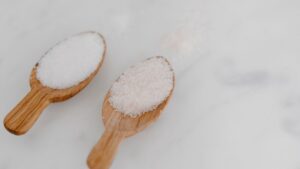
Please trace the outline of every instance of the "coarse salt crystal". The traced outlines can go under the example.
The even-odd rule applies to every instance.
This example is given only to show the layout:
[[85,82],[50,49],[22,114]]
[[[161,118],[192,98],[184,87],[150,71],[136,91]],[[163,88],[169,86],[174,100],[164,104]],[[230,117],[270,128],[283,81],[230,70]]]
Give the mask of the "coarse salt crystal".
[[165,58],[161,57],[153,57],[146,60],[131,67],[121,75],[117,81],[113,84],[110,90],[110,96],[109,101],[112,106],[118,111],[130,116],[135,117],[143,113],[148,112],[153,110],[167,98],[173,88],[174,82],[174,74],[172,69],[169,63]]
[[46,53],[41,59],[38,64],[37,71],[37,77],[43,85],[51,88],[58,89],[65,89],[73,86],[78,84],[83,81],[91,74],[96,70],[103,58],[102,59],[105,49],[105,44],[104,40],[101,35],[95,32],[85,32],[73,36],[62,41],[57,44]]

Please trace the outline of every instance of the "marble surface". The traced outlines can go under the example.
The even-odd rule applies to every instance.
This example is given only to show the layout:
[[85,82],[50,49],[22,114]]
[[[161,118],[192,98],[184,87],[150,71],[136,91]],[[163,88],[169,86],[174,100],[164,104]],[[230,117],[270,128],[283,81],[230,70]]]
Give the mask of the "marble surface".
[[126,0],[120,1],[110,0],[25,0],[21,1],[0,0],[0,117],[2,121],[5,116],[29,90],[28,79],[32,67],[49,47],[63,38],[85,30],[94,30],[102,33],[108,42],[108,53],[102,70],[88,87],[77,96],[65,102],[54,104],[47,108],[30,132],[26,135],[19,137],[10,134],[0,126],[0,169],[78,169],[87,168],[85,158],[104,130],[100,114],[103,98],[113,81],[130,65],[151,56],[160,55],[168,56],[175,68],[177,80],[174,96],[169,105],[157,122],[143,132],[124,141],[111,169],[296,169],[300,169],[300,51],[298,46],[300,42],[300,1],[296,0],[183,0]]

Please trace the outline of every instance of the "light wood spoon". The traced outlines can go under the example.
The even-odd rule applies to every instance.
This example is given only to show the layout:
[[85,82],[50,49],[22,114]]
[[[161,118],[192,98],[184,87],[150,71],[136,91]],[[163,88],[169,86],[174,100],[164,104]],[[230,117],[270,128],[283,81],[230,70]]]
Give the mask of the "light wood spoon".
[[173,76],[173,87],[169,95],[155,110],[143,113],[142,115],[136,117],[132,117],[124,114],[115,110],[109,102],[110,92],[105,97],[102,109],[102,119],[104,123],[105,127],[105,131],[101,138],[98,142],[94,147],[88,157],[87,162],[90,169],[109,169],[112,163],[114,157],[117,151],[119,145],[124,138],[131,136],[135,134],[144,129],[156,120],[157,120],[163,110],[166,106],[171,97],[174,88],[175,78]]
[[106,44],[103,36],[99,34],[103,41],[104,46],[104,50],[102,54],[102,59],[98,66],[96,70],[88,76],[85,80],[74,86],[69,88],[63,89],[53,89],[42,84],[37,77],[37,73],[38,63],[36,64],[31,73],[30,80],[30,84],[31,90],[4,119],[4,125],[7,130],[13,134],[20,135],[24,134],[31,128],[38,118],[43,110],[47,107],[50,103],[63,101],[68,99],[72,97],[78,93],[88,85],[95,76],[99,70],[102,65],[106,51]]

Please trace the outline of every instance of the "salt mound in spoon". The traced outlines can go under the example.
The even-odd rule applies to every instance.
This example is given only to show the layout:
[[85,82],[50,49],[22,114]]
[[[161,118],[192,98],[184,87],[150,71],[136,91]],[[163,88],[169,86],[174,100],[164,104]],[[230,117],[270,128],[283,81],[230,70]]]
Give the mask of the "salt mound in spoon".
[[118,111],[130,116],[135,117],[143,113],[153,110],[168,97],[173,87],[174,79],[174,75],[173,70],[168,62],[165,58],[161,57],[153,57],[146,60],[131,67],[122,74],[119,78],[112,86],[110,90],[110,96],[109,101],[112,106]]
[[37,71],[37,77],[43,85],[55,89],[65,89],[76,85],[83,81],[91,74],[96,70],[99,64],[102,60],[103,55],[105,47],[105,43],[102,37],[99,33],[93,32],[85,32],[73,36],[62,41],[57,44],[46,53],[41,59],[38,64]]

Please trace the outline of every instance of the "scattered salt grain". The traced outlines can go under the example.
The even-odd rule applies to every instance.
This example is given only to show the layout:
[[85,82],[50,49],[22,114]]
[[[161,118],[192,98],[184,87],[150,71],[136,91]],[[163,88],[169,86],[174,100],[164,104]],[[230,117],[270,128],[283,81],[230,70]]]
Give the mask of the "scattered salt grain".
[[43,85],[56,89],[63,89],[71,87],[83,81],[92,73],[96,70],[100,62],[102,61],[105,48],[105,44],[103,39],[101,35],[95,32],[85,32],[73,36],[64,40],[57,44],[44,55],[39,62],[37,69],[37,77]]
[[150,111],[154,109],[166,99],[170,93],[173,87],[174,79],[174,74],[172,69],[169,63],[165,58],[161,57],[152,57],[143,62],[137,64],[131,67],[121,75],[117,81],[112,85],[110,92],[110,96],[109,101],[112,106],[118,111],[130,116],[134,117],[146,112]]

